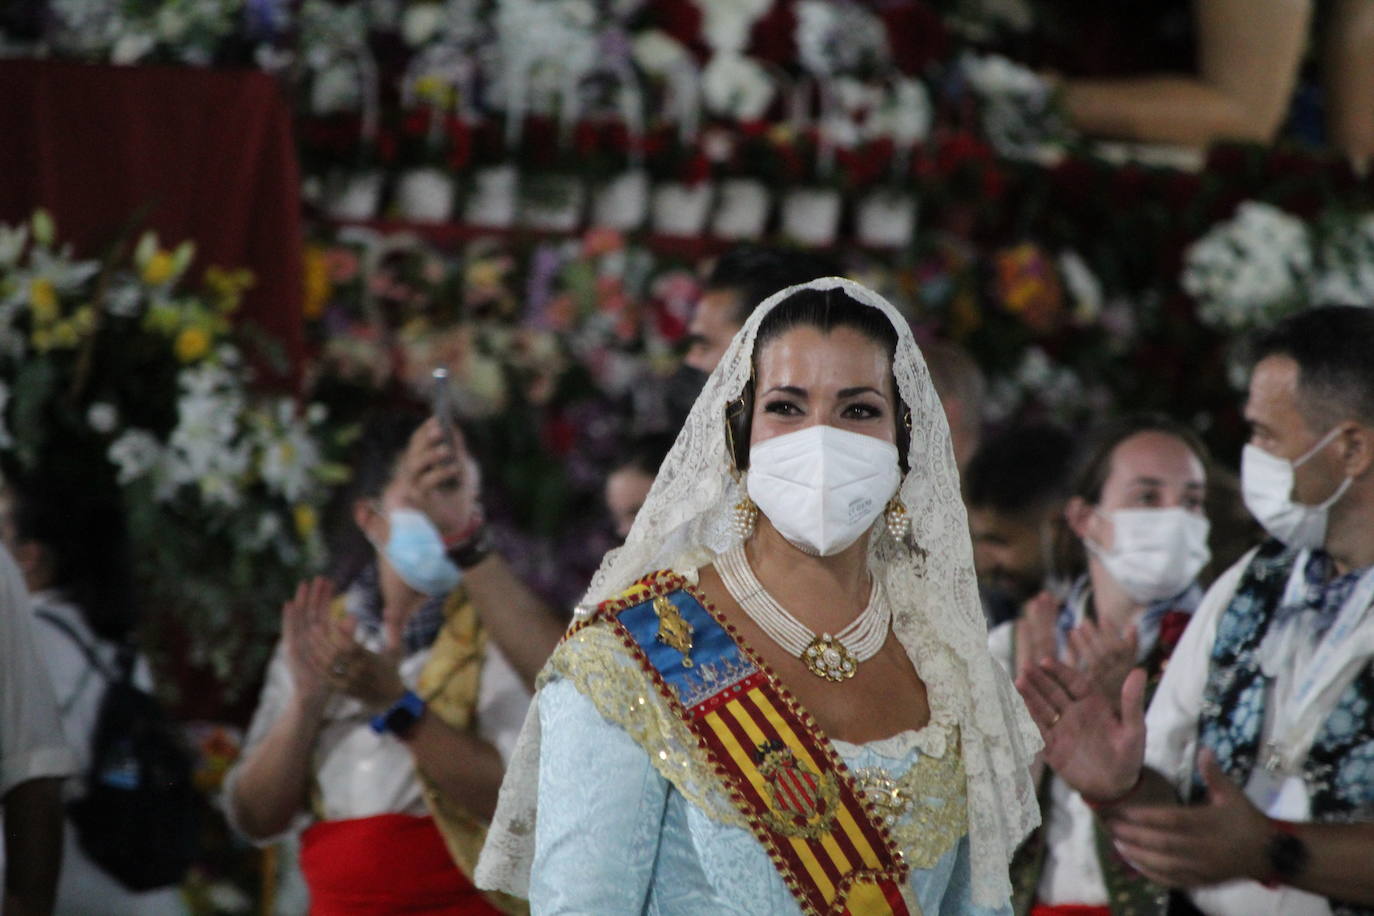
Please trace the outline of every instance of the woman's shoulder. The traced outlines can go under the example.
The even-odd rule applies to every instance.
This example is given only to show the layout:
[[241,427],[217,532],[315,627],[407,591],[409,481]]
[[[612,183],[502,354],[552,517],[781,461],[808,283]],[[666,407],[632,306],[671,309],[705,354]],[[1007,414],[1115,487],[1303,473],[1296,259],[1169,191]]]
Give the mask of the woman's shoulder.
[[670,569],[660,569],[645,574],[619,593],[598,603],[584,619],[589,620],[596,618],[613,618],[631,609],[651,601],[656,598],[685,590],[694,583],[695,576],[684,572]]

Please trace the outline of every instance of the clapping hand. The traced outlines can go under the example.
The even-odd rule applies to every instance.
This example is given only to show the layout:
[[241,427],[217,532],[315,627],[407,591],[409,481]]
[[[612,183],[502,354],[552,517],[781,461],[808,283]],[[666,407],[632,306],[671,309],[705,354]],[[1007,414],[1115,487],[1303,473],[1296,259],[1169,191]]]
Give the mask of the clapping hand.
[[1143,764],[1145,738],[1144,709],[1145,670],[1133,669],[1123,682],[1119,706],[1110,701],[1094,683],[1090,675],[1047,657],[1021,674],[1015,682],[1045,740],[1044,759],[1067,784],[1090,800],[1109,800],[1121,797],[1135,785]]
[[1133,624],[1120,631],[1110,626],[1102,626],[1086,617],[1068,634],[1067,659],[1070,665],[1086,674],[1089,679],[1108,700],[1119,715],[1121,710],[1119,703],[1126,678],[1136,665],[1138,642],[1137,629]]
[[395,701],[405,689],[398,672],[404,646],[396,623],[388,624],[386,645],[382,652],[372,652],[356,641],[357,621],[351,617],[337,618],[332,613],[333,588],[326,578],[318,577],[299,585],[295,594],[283,607],[283,636],[287,662],[297,691],[304,700],[320,704],[334,691],[357,699],[370,707],[384,707]]
[[1198,805],[1131,806],[1118,809],[1110,825],[1117,850],[1144,876],[1164,886],[1190,888],[1248,877],[1261,881],[1269,871],[1264,845],[1272,833],[1265,816],[1219,766],[1211,749],[1204,749],[1199,756],[1199,768],[1209,793],[1206,802]]

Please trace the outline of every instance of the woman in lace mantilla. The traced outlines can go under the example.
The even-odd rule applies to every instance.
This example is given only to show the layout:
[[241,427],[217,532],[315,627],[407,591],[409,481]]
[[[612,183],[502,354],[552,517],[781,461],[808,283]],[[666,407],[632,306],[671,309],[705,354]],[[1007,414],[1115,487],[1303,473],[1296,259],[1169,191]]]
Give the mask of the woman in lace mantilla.
[[831,277],[779,292],[755,310],[699,396],[623,547],[607,555],[564,642],[551,658],[510,767],[476,875],[478,884],[529,897],[533,912],[755,913],[1008,913],[1008,858],[1039,815],[1028,770],[1040,741],[1017,695],[988,652],[947,424],[908,325],[888,302],[856,283]]

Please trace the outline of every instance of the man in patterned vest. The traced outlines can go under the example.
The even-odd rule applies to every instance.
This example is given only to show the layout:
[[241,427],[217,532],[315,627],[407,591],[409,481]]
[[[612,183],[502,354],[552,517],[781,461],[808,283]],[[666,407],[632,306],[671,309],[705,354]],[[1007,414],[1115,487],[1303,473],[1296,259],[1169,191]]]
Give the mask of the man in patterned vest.
[[1143,710],[1144,671],[1133,672],[1122,691],[1120,715],[1091,685],[1090,676],[1047,660],[1018,683],[1045,737],[1047,762],[1095,807],[1125,860],[1154,881],[1178,889],[1172,911],[1240,916],[1374,913],[1374,501],[1374,308],[1322,307],[1293,316],[1257,337],[1245,416],[1253,431],[1242,458],[1242,488],[1247,506],[1271,535],[1214,583],[1187,628],[1145,717]]

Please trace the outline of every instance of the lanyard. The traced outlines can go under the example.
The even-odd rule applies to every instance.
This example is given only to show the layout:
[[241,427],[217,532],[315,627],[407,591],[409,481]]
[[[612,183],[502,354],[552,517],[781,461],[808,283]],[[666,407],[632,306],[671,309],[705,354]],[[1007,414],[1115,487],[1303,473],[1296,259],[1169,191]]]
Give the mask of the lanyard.
[[[1354,631],[1361,625],[1374,598],[1374,567],[1364,573],[1342,606],[1334,622],[1306,663],[1292,675],[1293,681],[1285,701],[1278,703],[1274,712],[1274,727],[1268,743],[1264,764],[1266,769],[1296,772],[1297,765],[1306,754],[1326,717],[1317,713],[1324,701],[1334,701],[1337,692],[1345,686],[1352,668],[1362,663],[1374,645],[1374,633],[1360,634],[1366,638],[1355,637]],[[1305,569],[1311,551],[1303,550],[1299,555],[1287,584],[1283,600],[1284,606],[1301,602],[1305,585]],[[1302,625],[1300,618],[1287,625],[1294,628]],[[1344,654],[1345,658],[1337,661],[1337,654]]]

